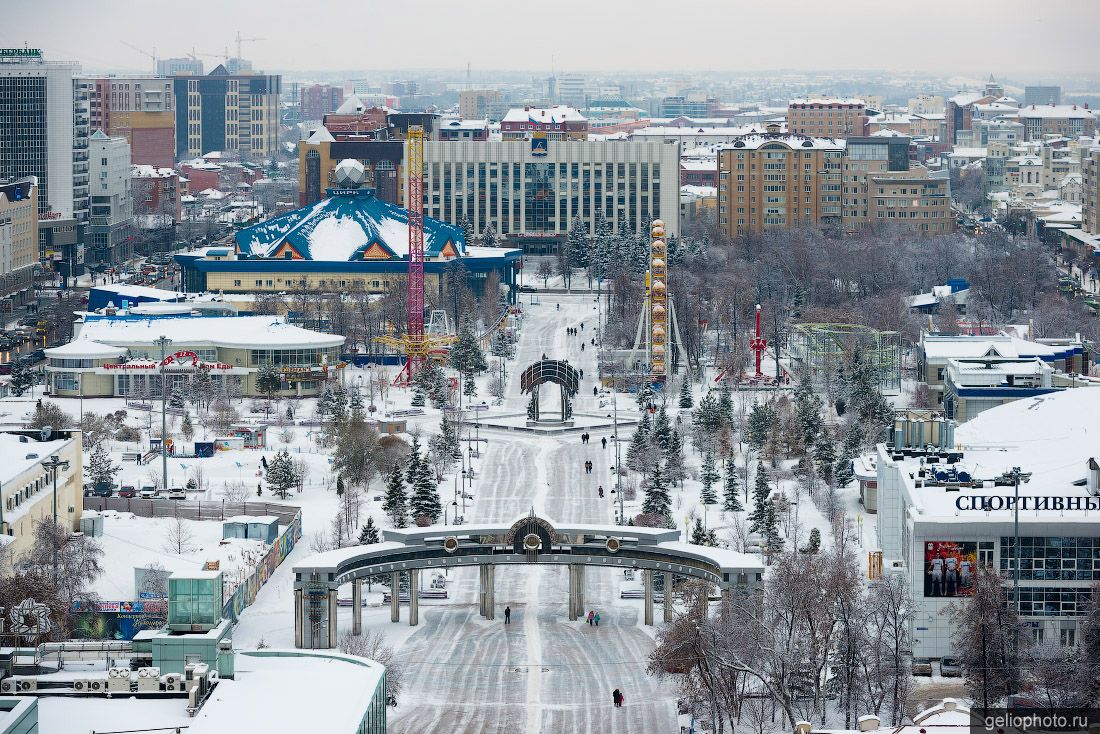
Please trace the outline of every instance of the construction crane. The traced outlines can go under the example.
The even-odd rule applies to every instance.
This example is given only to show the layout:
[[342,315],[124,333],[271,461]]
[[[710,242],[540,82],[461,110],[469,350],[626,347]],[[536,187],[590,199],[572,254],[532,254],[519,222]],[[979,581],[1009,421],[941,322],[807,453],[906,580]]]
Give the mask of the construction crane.
[[424,127],[420,125],[410,125],[408,129],[406,154],[408,242],[407,313],[406,333],[402,337],[390,336],[377,337],[376,341],[403,350],[406,357],[405,365],[394,380],[394,386],[408,386],[431,355],[440,352],[442,348],[456,339],[452,335],[426,334],[424,319],[424,240],[423,217],[423,161]]
[[246,42],[262,41],[266,38],[242,38],[239,30],[235,37],[238,65],[242,59],[242,44]]
[[124,45],[148,57],[154,61],[154,67],[156,66],[157,58],[155,48],[155,46],[151,52],[145,50],[125,41],[119,41]]

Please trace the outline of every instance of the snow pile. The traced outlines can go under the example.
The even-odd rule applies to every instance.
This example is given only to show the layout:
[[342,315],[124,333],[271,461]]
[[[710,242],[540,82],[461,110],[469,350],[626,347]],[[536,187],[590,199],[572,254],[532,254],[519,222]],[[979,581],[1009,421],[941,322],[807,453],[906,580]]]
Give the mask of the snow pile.
[[321,220],[309,234],[309,249],[312,260],[331,261],[348,261],[358,249],[367,244],[367,236],[360,224],[353,219],[345,217],[335,217]]

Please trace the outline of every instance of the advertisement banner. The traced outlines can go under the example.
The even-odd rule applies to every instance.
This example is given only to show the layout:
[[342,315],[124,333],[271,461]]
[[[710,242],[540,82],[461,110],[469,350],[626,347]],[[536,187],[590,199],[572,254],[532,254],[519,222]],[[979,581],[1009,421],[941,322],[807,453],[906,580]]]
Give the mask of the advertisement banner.
[[967,596],[973,594],[973,572],[977,562],[977,543],[964,541],[927,541],[925,545],[924,568],[924,597],[954,597]]
[[160,629],[167,621],[167,602],[163,600],[146,600],[142,601],[118,601],[100,602],[86,609],[80,602],[74,602],[73,610],[77,615],[77,622],[73,630],[73,638],[78,639],[101,640],[132,640],[137,632],[144,630]]

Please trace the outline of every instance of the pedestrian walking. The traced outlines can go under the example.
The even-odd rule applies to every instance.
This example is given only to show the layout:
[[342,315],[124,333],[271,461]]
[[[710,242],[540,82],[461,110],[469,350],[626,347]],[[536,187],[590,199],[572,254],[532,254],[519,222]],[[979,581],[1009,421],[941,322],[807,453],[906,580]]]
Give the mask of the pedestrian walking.
[[583,369],[580,369],[579,371],[579,375],[582,380],[584,377],[584,373]]
[[597,386],[593,386],[593,393],[594,397],[597,396],[598,396],[598,390]]
[[594,346],[595,344],[595,340],[593,337],[590,341],[591,345]]
[[263,467],[266,470],[268,468],[268,464],[266,458],[266,456],[262,456],[261,459],[261,463]]
[[580,324],[580,329],[583,330],[584,326],[582,321]]
[[587,615],[587,622],[589,625],[593,625],[594,611],[590,610]]
[[581,351],[584,351],[585,347],[585,345],[582,341],[581,346]]
[[614,689],[613,694],[612,692],[613,703],[615,707],[621,707],[622,701],[623,700],[621,691],[618,689]]
[[594,615],[594,622],[595,626],[599,626],[600,619],[600,615],[597,611]]
[[506,606],[504,613],[504,624],[510,624],[511,611],[510,606]]
[[601,440],[602,448],[606,450],[607,445],[607,441],[606,437],[602,437]]

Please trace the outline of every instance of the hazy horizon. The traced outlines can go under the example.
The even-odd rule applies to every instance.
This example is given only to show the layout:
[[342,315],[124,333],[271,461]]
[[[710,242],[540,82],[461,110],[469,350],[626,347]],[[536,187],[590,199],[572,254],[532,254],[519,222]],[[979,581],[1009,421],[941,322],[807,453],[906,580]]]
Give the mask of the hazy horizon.
[[265,39],[246,43],[241,54],[259,69],[305,72],[411,70],[464,72],[468,62],[476,76],[489,70],[539,74],[576,72],[710,72],[855,70],[965,76],[1023,74],[1056,83],[1068,76],[1097,73],[1094,33],[1100,25],[1100,3],[1071,0],[1050,0],[1040,8],[1023,0],[928,1],[916,8],[867,0],[836,0],[828,5],[810,0],[789,0],[782,4],[742,4],[732,0],[702,0],[681,6],[658,0],[637,0],[629,4],[599,5],[568,0],[549,7],[508,6],[476,0],[463,5],[427,0],[408,0],[401,11],[377,2],[343,6],[305,5],[287,0],[229,3],[200,0],[177,6],[122,0],[94,6],[72,0],[47,0],[6,8],[0,47],[41,47],[50,60],[76,60],[89,69],[152,70],[153,61],[123,44],[123,40],[162,58],[183,56],[194,48],[210,69],[226,50],[236,56],[234,35]]

